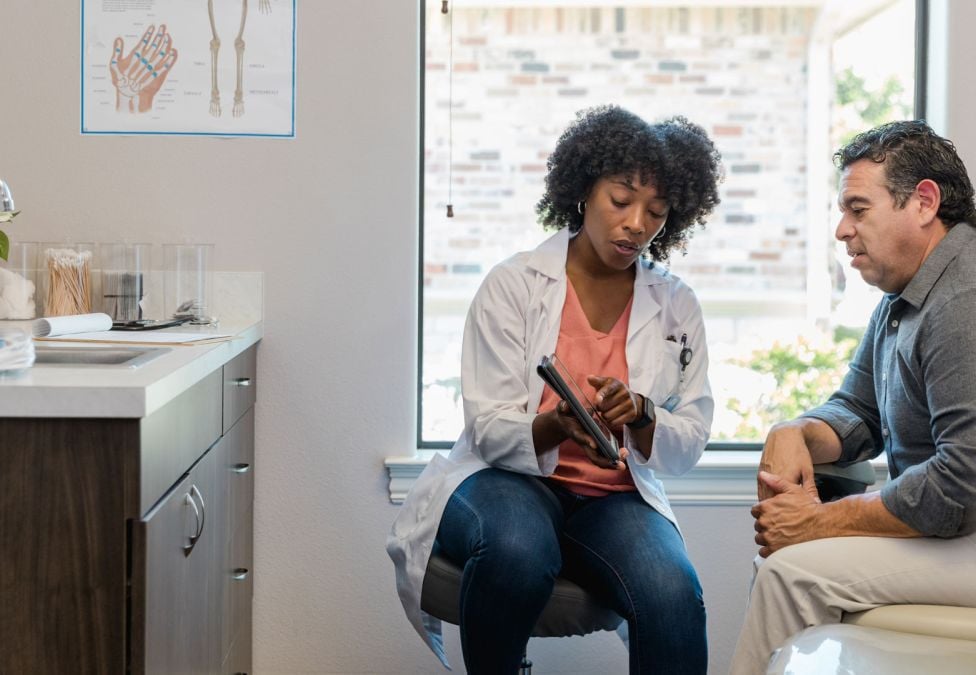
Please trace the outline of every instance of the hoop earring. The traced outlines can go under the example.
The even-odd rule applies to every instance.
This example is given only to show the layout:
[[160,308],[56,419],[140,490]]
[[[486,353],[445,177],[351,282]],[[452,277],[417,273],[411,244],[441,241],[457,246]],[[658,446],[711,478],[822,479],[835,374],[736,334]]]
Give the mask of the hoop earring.
[[577,209],[579,214],[582,215],[584,214],[585,205],[585,201],[579,201],[577,205]]
[[651,241],[653,242],[666,233],[666,223],[657,234],[653,237]]

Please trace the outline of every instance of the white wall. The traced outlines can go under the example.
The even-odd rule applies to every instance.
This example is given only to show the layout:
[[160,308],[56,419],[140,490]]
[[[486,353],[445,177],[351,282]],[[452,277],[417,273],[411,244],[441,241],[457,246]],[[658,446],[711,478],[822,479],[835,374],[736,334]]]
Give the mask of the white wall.
[[[401,615],[383,543],[396,508],[389,504],[382,459],[414,448],[417,247],[418,11],[415,0],[302,0],[298,14],[298,100],[296,141],[79,136],[79,8],[72,3],[0,0],[0,174],[10,185],[22,214],[7,231],[20,240],[209,240],[217,243],[216,268],[227,270],[257,270],[265,272],[266,333],[259,354],[255,602],[255,672],[260,673],[433,673],[441,671]],[[677,511],[702,578],[708,604],[714,673],[723,672],[738,626],[748,583],[752,528],[746,508],[686,506]],[[624,672],[627,659],[616,637],[606,634],[578,639],[533,641],[529,648],[538,672]],[[951,76],[961,79],[971,58],[963,33],[976,19],[975,5],[953,0]],[[976,159],[976,132],[965,126],[973,105],[949,109],[947,130],[973,164]],[[456,630],[447,637],[455,665],[461,665]],[[959,88],[970,105],[976,88],[964,82]]]

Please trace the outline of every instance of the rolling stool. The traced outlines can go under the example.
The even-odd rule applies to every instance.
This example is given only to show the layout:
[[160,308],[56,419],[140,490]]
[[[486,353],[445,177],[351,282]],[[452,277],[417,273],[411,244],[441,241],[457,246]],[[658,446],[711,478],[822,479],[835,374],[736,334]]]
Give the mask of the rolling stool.
[[[575,583],[557,576],[552,594],[532,632],[532,637],[564,637],[582,635],[601,630],[615,630],[623,619],[617,613],[598,604],[589,593]],[[431,557],[427,567],[422,589],[421,608],[429,614],[441,620],[459,626],[459,598],[462,569],[445,557],[435,553]],[[524,654],[519,675],[531,675],[532,664]]]

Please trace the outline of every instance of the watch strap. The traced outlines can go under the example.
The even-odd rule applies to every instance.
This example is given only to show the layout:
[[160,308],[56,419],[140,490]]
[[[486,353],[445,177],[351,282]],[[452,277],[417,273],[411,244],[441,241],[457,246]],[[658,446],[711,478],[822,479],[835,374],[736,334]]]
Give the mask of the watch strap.
[[654,423],[656,419],[653,402],[646,396],[639,394],[642,401],[642,415],[637,419],[627,425],[633,430],[640,430]]

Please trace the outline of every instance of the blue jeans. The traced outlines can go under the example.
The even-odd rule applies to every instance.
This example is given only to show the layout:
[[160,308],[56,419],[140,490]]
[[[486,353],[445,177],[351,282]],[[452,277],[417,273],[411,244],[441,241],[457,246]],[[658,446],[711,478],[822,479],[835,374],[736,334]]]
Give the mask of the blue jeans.
[[462,651],[468,673],[515,674],[534,625],[550,597],[557,574],[576,581],[628,621],[630,645],[630,673],[705,673],[707,668],[706,622],[701,586],[676,527],[644,501],[637,492],[616,493],[603,497],[589,498],[573,494],[552,481],[492,468],[477,472],[462,483],[448,500],[434,547],[463,568],[460,601]]

